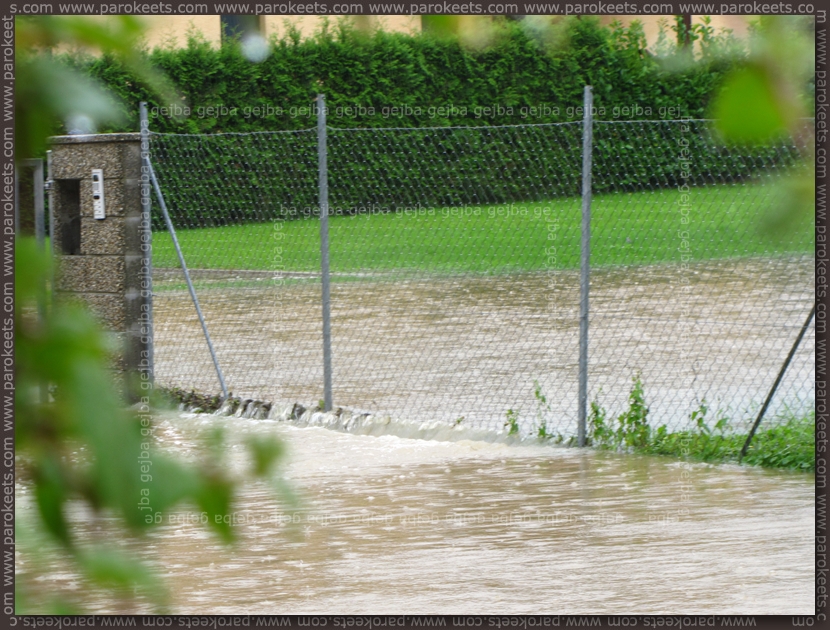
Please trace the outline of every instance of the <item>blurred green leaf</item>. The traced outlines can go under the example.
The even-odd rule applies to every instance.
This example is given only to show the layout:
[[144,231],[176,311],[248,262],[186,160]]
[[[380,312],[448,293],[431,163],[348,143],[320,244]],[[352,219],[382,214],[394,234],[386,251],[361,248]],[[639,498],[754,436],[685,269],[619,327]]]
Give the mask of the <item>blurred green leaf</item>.
[[142,45],[143,30],[142,21],[132,16],[113,16],[104,23],[79,16],[18,16],[15,21],[16,86],[15,107],[16,157],[24,158],[40,155],[45,148],[46,138],[58,132],[62,126],[69,132],[92,133],[103,125],[119,125],[126,119],[119,105],[101,83],[75,70],[59,60],[54,54],[59,47],[110,54],[165,104],[181,101],[169,80],[147,62]]
[[[125,592],[141,589],[159,606],[164,600],[164,589],[156,576],[129,554],[110,549],[92,550],[74,543],[73,524],[66,519],[68,501],[81,501],[97,515],[105,515],[119,538],[127,539],[165,521],[162,516],[184,501],[195,503],[208,517],[208,526],[226,542],[234,540],[232,509],[235,492],[241,482],[228,477],[221,462],[227,447],[221,427],[214,427],[206,438],[207,454],[197,465],[184,464],[160,450],[153,437],[150,415],[128,411],[113,382],[109,366],[111,359],[105,335],[92,317],[78,305],[54,302],[43,320],[37,314],[36,297],[49,271],[46,255],[38,251],[32,239],[19,239],[16,246],[17,298],[15,305],[17,375],[15,428],[19,458],[18,475],[23,484],[31,484],[38,515],[38,528],[70,556],[80,571],[101,588]],[[274,438],[251,438],[254,467],[258,474],[268,473],[283,450]],[[44,399],[40,385],[48,381],[50,395]]]
[[763,16],[755,27],[749,59],[745,65],[731,72],[712,106],[717,128],[727,141],[748,144],[760,144],[789,135],[800,147],[804,167],[783,182],[786,192],[783,203],[769,209],[759,229],[774,238],[782,238],[791,233],[814,213],[815,195],[815,163],[813,130],[806,127],[801,119],[814,107],[815,33],[815,19],[811,16]]
[[775,198],[781,201],[770,206],[764,215],[760,228],[762,232],[773,240],[787,240],[795,230],[804,229],[806,223],[811,232],[814,230],[815,212],[815,172],[811,165],[804,172],[792,174],[777,185],[783,190]]
[[132,595],[138,590],[142,591],[159,604],[166,601],[166,592],[161,583],[158,575],[143,564],[119,550],[111,547],[104,547],[91,550],[78,555],[79,566],[87,579],[101,587],[118,591]]
[[204,442],[211,457],[211,462],[220,465],[224,454],[225,430],[223,426],[217,424],[210,427],[205,435]]
[[444,36],[452,36],[458,34],[460,27],[459,16],[449,15],[421,15],[422,27],[424,31],[435,35]]
[[40,254],[36,241],[32,239],[18,239],[15,244],[15,299],[27,302],[35,299],[41,279],[48,277],[52,269],[51,261],[48,257]]
[[138,508],[139,517],[146,522],[147,515],[154,516],[158,513],[165,514],[180,502],[195,495],[199,488],[199,479],[195,472],[166,455],[159,453],[153,453],[151,458],[146,458],[150,463],[143,464],[141,473],[143,481],[142,486],[146,491],[147,502],[150,510],[140,509],[144,506],[140,503],[142,496],[134,497],[133,509]]
[[718,129],[728,141],[752,144],[760,144],[780,136],[787,131],[789,118],[774,95],[773,84],[765,68],[757,64],[751,64],[732,73],[715,99],[713,110]]
[[68,546],[72,544],[64,510],[67,494],[62,477],[62,473],[57,463],[51,457],[47,456],[40,460],[38,468],[38,476],[36,480],[35,493],[36,503],[44,525],[48,531],[64,544]]
[[272,470],[274,465],[283,454],[284,450],[282,443],[273,436],[260,436],[256,435],[248,438],[247,445],[252,459],[253,467],[252,474],[258,477],[263,477],[269,474]]
[[203,477],[201,486],[197,492],[195,498],[198,507],[207,514],[209,527],[218,533],[224,542],[232,542],[235,537],[232,526],[233,520],[233,510],[232,512],[234,489],[231,482],[219,475]]
[[425,15],[421,17],[423,31],[431,36],[447,40],[456,38],[465,45],[471,48],[484,48],[492,42],[498,31],[494,21],[488,16],[464,15]]

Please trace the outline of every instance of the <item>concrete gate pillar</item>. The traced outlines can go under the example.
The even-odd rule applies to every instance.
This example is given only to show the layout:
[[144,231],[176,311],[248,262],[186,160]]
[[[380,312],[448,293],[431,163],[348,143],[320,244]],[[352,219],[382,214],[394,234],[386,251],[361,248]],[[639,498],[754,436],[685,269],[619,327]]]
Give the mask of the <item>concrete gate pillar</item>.
[[52,246],[58,260],[56,298],[74,296],[87,304],[106,329],[115,335],[119,342],[120,353],[115,362],[115,370],[127,378],[134,398],[138,383],[146,392],[152,379],[153,360],[150,237],[149,218],[142,215],[141,176],[141,139],[138,133],[51,137],[51,170],[50,211]]

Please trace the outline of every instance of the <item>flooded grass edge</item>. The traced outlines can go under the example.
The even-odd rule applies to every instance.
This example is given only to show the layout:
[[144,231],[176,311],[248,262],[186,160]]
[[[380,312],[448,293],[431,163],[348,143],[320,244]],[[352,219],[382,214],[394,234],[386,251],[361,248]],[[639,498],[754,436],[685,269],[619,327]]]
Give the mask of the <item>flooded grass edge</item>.
[[[696,428],[670,432],[665,425],[654,427],[648,423],[642,392],[635,380],[629,408],[614,420],[604,418],[602,408],[592,402],[586,445],[594,450],[664,457],[715,464],[737,464],[815,474],[815,410],[803,415],[789,413],[767,420],[756,433],[744,457],[738,460],[748,433],[731,428],[728,418],[723,417],[712,423],[707,421],[705,404],[691,413]],[[507,420],[504,431],[463,427],[459,424],[413,422],[340,409],[325,413],[320,405],[306,407],[298,403],[281,407],[271,402],[234,398],[223,401],[218,394],[210,395],[173,387],[159,389],[159,402],[164,401],[181,412],[210,414],[220,417],[235,417],[285,422],[300,427],[315,427],[361,435],[394,435],[401,438],[441,441],[470,440],[518,445],[547,445],[553,447],[574,447],[576,438],[542,432],[522,436]]]

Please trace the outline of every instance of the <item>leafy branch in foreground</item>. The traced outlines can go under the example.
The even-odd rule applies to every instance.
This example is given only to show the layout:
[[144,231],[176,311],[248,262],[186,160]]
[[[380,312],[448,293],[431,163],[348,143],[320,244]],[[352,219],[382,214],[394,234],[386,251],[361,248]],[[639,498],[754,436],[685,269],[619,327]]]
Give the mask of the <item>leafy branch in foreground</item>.
[[15,155],[24,158],[40,155],[45,148],[46,137],[61,130],[93,133],[100,125],[123,124],[126,118],[117,101],[101,81],[60,60],[54,51],[62,46],[85,52],[100,52],[104,58],[129,70],[134,82],[163,102],[171,102],[180,100],[171,84],[160,71],[147,63],[142,48],[143,24],[136,16],[113,16],[105,23],[80,16],[45,16],[17,16],[15,20],[15,72],[16,78],[15,111]]
[[[30,238],[16,242],[16,296],[14,317],[16,350],[15,432],[18,480],[32,490],[34,515],[29,538],[41,537],[61,549],[68,563],[89,585],[107,590],[122,599],[137,593],[149,599],[158,610],[167,607],[167,594],[158,577],[146,566],[119,548],[119,541],[143,539],[177,504],[188,503],[207,515],[206,524],[225,542],[232,542],[236,536],[228,518],[243,480],[234,477],[221,462],[222,440],[218,434],[211,443],[211,456],[187,465],[159,450],[153,439],[153,419],[148,395],[132,410],[126,409],[113,383],[109,367],[113,357],[107,339],[91,316],[78,305],[57,301],[43,318],[36,309],[37,295],[49,274],[49,261]],[[248,440],[252,477],[269,479],[283,447],[274,437],[262,436]],[[113,535],[92,544],[84,543],[85,528],[71,517],[81,510]],[[18,615],[28,608],[31,591],[24,578],[17,594]],[[58,600],[52,605],[55,610],[75,610],[71,602]]]

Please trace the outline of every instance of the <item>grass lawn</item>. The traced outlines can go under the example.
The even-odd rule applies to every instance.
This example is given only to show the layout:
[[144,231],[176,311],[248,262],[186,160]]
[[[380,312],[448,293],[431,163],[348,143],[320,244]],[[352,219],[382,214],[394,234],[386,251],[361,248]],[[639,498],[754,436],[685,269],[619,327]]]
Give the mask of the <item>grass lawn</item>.
[[[440,272],[496,272],[578,268],[579,262],[581,199],[565,198],[545,202],[499,206],[483,206],[330,218],[330,255],[332,272],[412,268]],[[680,262],[684,250],[690,261],[814,251],[813,221],[801,223],[782,238],[776,239],[759,228],[765,210],[781,197],[774,186],[753,184],[692,188],[685,198],[675,189],[596,196],[592,205],[592,266]],[[302,271],[319,270],[319,219],[307,219],[215,228],[181,230],[177,233],[189,266],[193,268]],[[154,234],[154,265],[160,268],[179,266],[171,241],[166,231]]]

